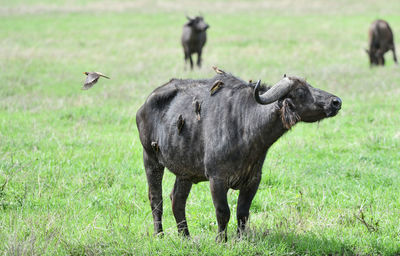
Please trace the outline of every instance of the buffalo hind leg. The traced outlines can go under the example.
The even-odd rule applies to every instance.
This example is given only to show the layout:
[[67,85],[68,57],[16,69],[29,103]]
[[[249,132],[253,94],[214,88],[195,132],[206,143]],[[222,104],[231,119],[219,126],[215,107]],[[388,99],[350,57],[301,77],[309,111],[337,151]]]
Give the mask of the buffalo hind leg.
[[396,53],[395,48],[395,47],[393,44],[391,51],[392,49],[393,54],[393,58],[395,63],[398,64]]
[[227,193],[228,189],[223,181],[218,179],[210,179],[210,188],[212,196],[214,206],[216,211],[216,215],[218,224],[218,234],[216,240],[219,241],[227,241],[227,225],[229,221],[230,217],[230,211],[229,206],[227,200]]
[[249,210],[253,199],[258,189],[259,181],[261,180],[257,180],[253,186],[248,186],[247,188],[243,189],[240,190],[239,195],[237,207],[237,224],[238,222],[237,233],[240,238],[241,237],[245,231],[247,220],[248,222],[249,216]]
[[190,236],[188,228],[186,219],[185,212],[186,201],[190,192],[193,183],[188,180],[181,179],[177,177],[172,191],[170,196],[172,203],[172,208],[175,219],[177,224],[178,232],[186,237]]
[[154,229],[155,235],[161,234],[163,233],[162,222],[163,207],[162,190],[162,180],[164,172],[164,166],[159,163],[156,158],[153,152],[148,153],[144,149],[143,154],[144,166],[145,168],[149,190],[148,188],[148,195],[152,211],[154,225]]

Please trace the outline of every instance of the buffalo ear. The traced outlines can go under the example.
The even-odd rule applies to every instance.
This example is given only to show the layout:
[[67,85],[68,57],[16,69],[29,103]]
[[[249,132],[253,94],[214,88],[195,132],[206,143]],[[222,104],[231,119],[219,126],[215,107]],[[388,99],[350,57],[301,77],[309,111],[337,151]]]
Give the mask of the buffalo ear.
[[370,52],[368,49],[365,49],[366,52],[369,56]]
[[292,100],[288,98],[287,98],[283,100],[281,110],[280,108],[281,119],[284,127],[289,130],[294,125],[299,121],[300,121],[300,117],[296,112],[296,108]]

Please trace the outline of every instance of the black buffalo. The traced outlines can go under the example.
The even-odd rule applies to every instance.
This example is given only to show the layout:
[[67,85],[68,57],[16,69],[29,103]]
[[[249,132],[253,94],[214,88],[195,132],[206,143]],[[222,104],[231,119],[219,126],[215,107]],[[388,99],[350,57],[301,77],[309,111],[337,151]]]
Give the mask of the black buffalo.
[[387,51],[392,50],[393,52],[393,57],[396,64],[397,64],[397,59],[396,55],[394,42],[393,33],[389,25],[386,21],[382,20],[375,20],[371,25],[369,29],[369,47],[366,51],[369,57],[370,65],[385,65],[384,55]]
[[188,80],[174,79],[154,90],[137,113],[136,120],[143,149],[143,158],[149,189],[148,194],[153,215],[155,234],[163,233],[162,222],[163,203],[162,194],[162,180],[165,166],[177,176],[171,195],[173,213],[177,223],[178,231],[184,235],[189,236],[185,213],[186,201],[193,183],[209,181],[218,224],[219,239],[227,239],[226,230],[230,215],[227,199],[227,189],[240,190],[237,207],[238,234],[243,231],[249,216],[249,208],[258,188],[262,174],[262,166],[268,150],[274,142],[299,121],[315,122],[325,118],[335,116],[341,108],[341,99],[327,92],[314,88],[301,78],[286,76],[271,88],[260,86],[260,83],[249,83],[217,69],[221,73],[210,79],[198,80]]
[[189,59],[191,69],[193,69],[193,61],[191,55],[195,53],[198,55],[197,62],[198,67],[201,67],[201,61],[202,49],[206,42],[206,30],[210,27],[204,20],[202,16],[198,16],[194,18],[187,17],[188,21],[183,27],[182,38],[181,36],[181,41],[184,51],[185,64]]

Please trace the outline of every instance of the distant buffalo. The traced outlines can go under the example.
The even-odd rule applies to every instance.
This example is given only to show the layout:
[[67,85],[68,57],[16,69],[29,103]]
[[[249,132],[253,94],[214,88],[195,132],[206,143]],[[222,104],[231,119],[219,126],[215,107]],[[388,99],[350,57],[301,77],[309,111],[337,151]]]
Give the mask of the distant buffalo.
[[163,233],[162,221],[163,205],[162,181],[165,167],[177,176],[171,193],[172,209],[179,232],[185,236],[189,236],[185,211],[186,201],[193,184],[209,180],[211,193],[217,216],[219,239],[227,241],[226,230],[230,215],[227,193],[229,189],[239,190],[236,215],[239,235],[243,232],[249,217],[250,206],[259,186],[262,175],[262,167],[269,148],[294,125],[299,122],[316,122],[326,118],[335,116],[341,108],[341,99],[334,95],[313,87],[304,80],[297,77],[285,77],[272,87],[264,87],[257,83],[246,82],[239,78],[215,68],[217,75],[211,79],[190,80],[174,79],[154,90],[136,114],[136,120],[140,138],[143,148],[143,159],[149,188],[148,192],[154,223],[155,234]]
[[385,65],[384,55],[387,51],[392,50],[393,52],[393,57],[396,64],[397,64],[397,59],[396,55],[394,42],[393,33],[389,25],[386,21],[382,20],[375,20],[371,25],[369,29],[369,49],[365,51],[369,54],[370,65]]
[[182,47],[183,45],[185,60],[186,64],[189,58],[191,70],[193,67],[193,61],[191,55],[196,52],[198,56],[197,63],[198,67],[201,67],[201,61],[202,49],[206,42],[206,30],[210,27],[204,20],[202,16],[198,16],[194,18],[187,17],[188,21],[183,27],[183,31],[181,39]]

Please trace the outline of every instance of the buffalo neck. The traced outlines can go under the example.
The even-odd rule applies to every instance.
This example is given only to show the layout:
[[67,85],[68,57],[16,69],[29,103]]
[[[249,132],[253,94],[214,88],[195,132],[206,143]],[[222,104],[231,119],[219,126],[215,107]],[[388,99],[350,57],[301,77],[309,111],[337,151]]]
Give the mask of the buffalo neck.
[[257,120],[254,127],[254,133],[258,135],[257,141],[254,143],[259,143],[261,148],[267,150],[275,142],[287,131],[284,127],[280,114],[280,106],[277,100],[271,104],[265,105],[258,104],[254,106],[255,119]]

